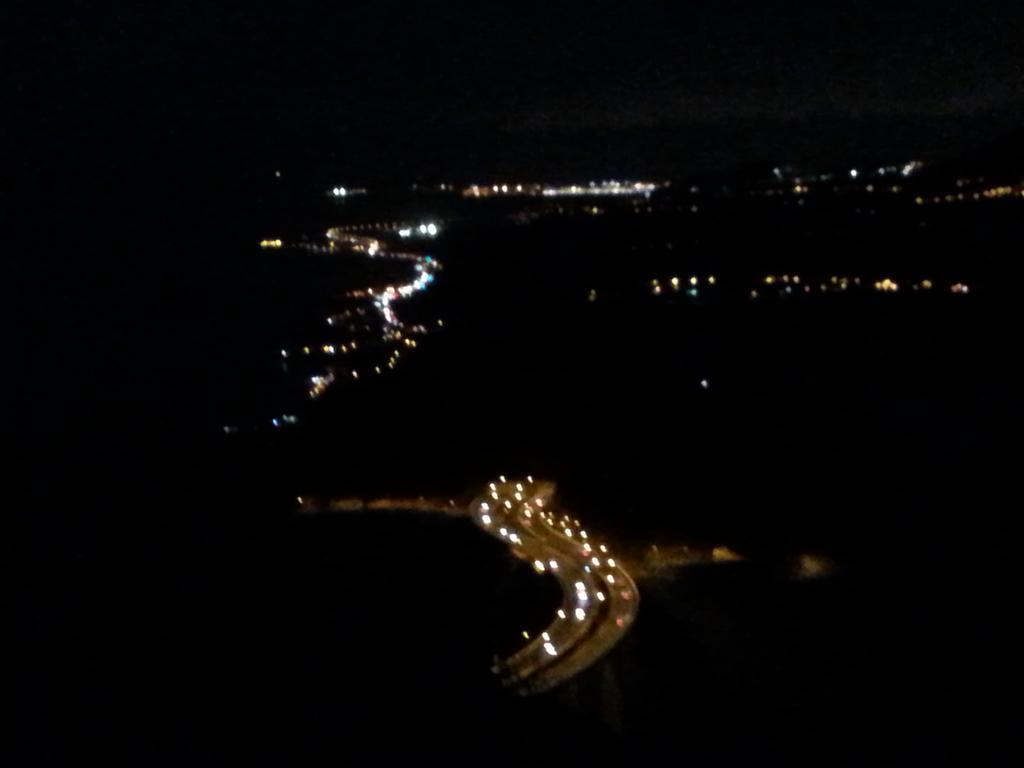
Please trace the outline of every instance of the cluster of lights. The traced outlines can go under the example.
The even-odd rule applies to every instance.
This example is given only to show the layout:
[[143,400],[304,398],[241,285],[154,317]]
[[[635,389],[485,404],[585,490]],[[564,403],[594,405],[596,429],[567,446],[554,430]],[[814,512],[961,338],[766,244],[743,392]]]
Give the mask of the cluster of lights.
[[283,242],[279,237],[274,239],[265,239],[260,241],[260,247],[264,249],[278,249],[283,246]]
[[971,193],[960,192],[927,197],[917,196],[914,202],[918,205],[935,204],[945,204],[958,202],[988,200],[1012,197],[1024,197],[1024,183],[1016,185],[1003,185],[989,188]]
[[643,195],[648,196],[662,185],[657,183],[638,181],[634,182],[609,180],[600,182],[592,181],[586,184],[576,184],[560,186],[531,183],[506,183],[486,185],[473,184],[463,189],[462,193],[464,197],[481,198],[500,196],[532,196],[555,197],[600,196],[620,196]]
[[[806,280],[798,274],[766,274],[759,282],[782,297],[801,294],[845,292],[852,288],[862,286],[862,279],[858,276],[832,275],[815,286],[811,280]],[[675,292],[685,288],[687,295],[696,297],[700,278],[692,275],[686,283],[675,276],[665,284],[659,279],[650,280],[649,289],[653,295],[660,295],[669,288]],[[902,285],[890,277],[883,277],[868,283],[875,291],[883,293],[898,293]],[[918,280],[908,281],[904,285],[913,291],[930,291],[936,286],[930,278],[923,278]],[[950,292],[958,294],[965,294],[969,292],[969,286],[961,282],[950,284]],[[750,299],[760,299],[765,288],[751,288],[747,294]],[[716,285],[716,279],[712,275],[704,279],[707,285]]]
[[347,188],[343,186],[336,186],[330,189],[329,192],[330,196],[337,198],[343,198],[355,195],[361,195],[366,194],[366,188]]
[[[516,554],[529,561],[536,573],[551,573],[563,588],[564,600],[552,623],[530,643],[507,659],[502,665],[516,683],[529,679],[531,691],[556,684],[577,672],[611,648],[634,618],[637,610],[636,588],[629,576],[609,553],[607,545],[594,540],[577,519],[564,514],[557,517],[551,507],[553,485],[535,482],[530,475],[517,483],[501,476],[471,506],[473,518],[483,529],[506,542]],[[529,632],[523,631],[524,638],[529,639]]]
[[661,185],[650,182],[634,182],[604,181],[599,183],[591,181],[587,186],[575,185],[552,187],[544,187],[541,192],[542,196],[548,197],[577,196],[625,196],[640,195],[649,196]]
[[434,238],[440,233],[440,227],[434,222],[425,222],[415,226],[402,227],[397,230],[398,235],[404,239],[416,236]]
[[[683,280],[677,276],[673,276],[666,281],[669,288],[674,292],[678,292],[685,287],[687,294],[693,297],[698,296],[698,289],[702,281],[700,277],[696,275],[691,275],[687,279]],[[653,295],[661,295],[663,292],[663,285],[660,279],[655,278],[650,281],[650,290]],[[704,284],[708,286],[715,286],[717,283],[717,278],[713,275],[708,275],[703,280]]]
[[[396,304],[427,288],[441,265],[432,257],[419,254],[386,251],[382,240],[368,235],[353,234],[346,228],[333,228],[327,231],[328,247],[318,249],[328,252],[335,252],[339,247],[374,258],[386,258],[410,261],[413,265],[413,279],[403,284],[387,286],[383,289],[369,288],[348,292],[346,297],[354,299],[369,299],[372,309],[371,314],[380,318],[376,330],[382,343],[390,349],[387,359],[362,372],[380,375],[387,369],[394,369],[401,359],[400,347],[407,350],[417,348],[419,342],[411,336],[424,335],[428,330],[421,324],[406,325],[399,318],[395,310]],[[360,342],[354,339],[345,341],[327,342],[311,346],[303,346],[300,351],[281,350],[281,357],[286,360],[294,354],[307,356],[318,354],[328,357],[352,354],[360,349]],[[319,397],[342,375],[358,381],[362,373],[359,369],[340,370],[328,365],[325,372],[310,376],[308,380],[307,393],[312,400]],[[374,331],[372,323],[355,321],[368,315],[367,308],[358,306],[326,317],[327,324],[335,328],[346,324],[350,332]],[[439,319],[436,326],[443,327],[443,321]],[[431,226],[436,234],[436,225]]]

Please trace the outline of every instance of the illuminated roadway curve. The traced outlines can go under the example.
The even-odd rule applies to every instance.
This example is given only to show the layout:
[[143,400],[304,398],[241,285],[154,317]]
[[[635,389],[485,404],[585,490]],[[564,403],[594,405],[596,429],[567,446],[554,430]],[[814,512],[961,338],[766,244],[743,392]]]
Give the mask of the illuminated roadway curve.
[[529,477],[524,481],[507,481],[503,477],[490,485],[486,493],[470,504],[469,511],[474,522],[490,534],[503,540],[518,557],[530,561],[538,572],[550,572],[558,581],[564,594],[561,604],[549,625],[516,653],[498,662],[495,671],[502,675],[506,684],[515,686],[521,694],[544,692],[576,675],[604,656],[624,635],[635,619],[639,604],[639,594],[633,579],[609,553],[606,546],[593,540],[574,518],[553,513],[552,502],[555,486],[547,482],[534,483]]

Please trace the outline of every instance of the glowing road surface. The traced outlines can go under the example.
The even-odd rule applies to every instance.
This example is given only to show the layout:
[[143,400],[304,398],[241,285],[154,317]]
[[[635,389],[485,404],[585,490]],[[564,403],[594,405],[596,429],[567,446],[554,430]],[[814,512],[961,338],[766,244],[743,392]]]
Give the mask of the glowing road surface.
[[469,511],[474,522],[490,534],[503,540],[517,556],[530,562],[538,573],[549,572],[559,581],[564,597],[550,625],[514,654],[498,663],[495,668],[507,685],[513,685],[524,695],[545,691],[571,678],[601,658],[621,639],[634,621],[639,605],[639,594],[633,579],[609,553],[607,546],[592,539],[576,518],[553,512],[554,483],[534,482],[531,476],[522,481],[509,481],[502,477],[490,484],[485,494],[472,502]]

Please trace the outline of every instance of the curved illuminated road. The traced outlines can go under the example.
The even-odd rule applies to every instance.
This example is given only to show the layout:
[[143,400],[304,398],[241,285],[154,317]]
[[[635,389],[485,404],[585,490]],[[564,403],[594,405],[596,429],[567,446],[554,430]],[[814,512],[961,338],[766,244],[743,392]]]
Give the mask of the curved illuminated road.
[[549,572],[559,581],[564,597],[550,625],[516,653],[498,663],[495,669],[508,685],[513,685],[524,695],[545,691],[580,673],[607,653],[624,635],[634,621],[639,605],[639,594],[633,579],[609,553],[607,546],[593,540],[574,518],[554,513],[552,506],[555,485],[547,482],[536,483],[529,477],[522,481],[508,481],[503,477],[490,485],[486,494],[472,501],[469,510],[473,521],[490,534],[503,540],[518,557],[530,561],[538,572]]
[[626,633],[634,621],[639,607],[639,593],[633,578],[611,554],[607,546],[591,537],[576,518],[553,511],[554,482],[536,482],[529,476],[521,481],[508,481],[502,476],[464,509],[452,499],[403,499],[389,498],[366,501],[356,498],[336,499],[323,503],[311,497],[298,497],[299,508],[306,513],[363,511],[377,509],[410,509],[434,514],[469,515],[474,523],[509,546],[514,555],[531,563],[538,573],[548,572],[558,580],[564,596],[550,624],[514,654],[498,662],[494,669],[508,685],[525,695],[546,691],[575,676],[605,655]]

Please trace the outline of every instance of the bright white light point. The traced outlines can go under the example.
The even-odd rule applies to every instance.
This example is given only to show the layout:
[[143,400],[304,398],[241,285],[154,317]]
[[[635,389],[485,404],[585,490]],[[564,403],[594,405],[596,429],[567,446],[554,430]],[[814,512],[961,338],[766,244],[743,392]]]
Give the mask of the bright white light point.
[[709,387],[709,381],[706,379],[701,379],[700,384],[700,386],[704,389],[708,389]]
[[501,527],[499,530],[500,535],[503,537],[507,536],[507,530],[505,527]]
[[858,170],[856,169],[851,169],[849,173],[851,178],[857,178],[858,174]]
[[505,499],[504,504],[507,509],[511,509],[512,505],[511,501]]
[[591,544],[588,543],[584,544],[583,549],[584,552],[589,554],[592,550]]
[[603,545],[603,544],[599,546],[600,551],[603,553],[607,553],[608,550],[607,549],[606,545]]
[[491,496],[492,499],[494,500],[498,500],[499,497],[497,493],[492,491]]
[[544,641],[550,641],[550,636],[548,632],[544,631],[541,636]]
[[503,184],[501,187],[501,191],[504,193],[507,193],[508,191],[508,186]]
[[584,570],[586,573],[590,573],[591,571],[591,569],[589,565],[584,565]]
[[484,502],[480,504],[480,509],[485,512],[489,511],[490,507],[488,503]]
[[514,498],[518,501],[522,501],[522,497],[523,498],[521,493],[517,491],[514,495]]
[[496,490],[496,486],[493,482],[489,484],[490,491],[491,490],[493,491]]
[[558,563],[557,561],[552,559],[553,560],[549,560],[549,565],[550,569],[554,571],[558,570]]
[[515,487],[518,492],[522,492],[524,489],[522,484],[521,483],[517,483]]
[[599,591],[596,594],[597,599],[601,602],[605,601],[605,596],[603,592]]
[[545,642],[544,647],[545,651],[551,656],[557,656],[557,651],[551,642]]
[[560,608],[557,612],[557,616],[561,619],[565,619],[566,618],[566,614],[564,610]]
[[585,611],[581,608],[576,608],[574,614],[577,621],[582,621],[585,617]]
[[612,558],[608,558],[607,561],[607,565],[610,567],[616,567],[616,563],[614,559]]
[[533,480],[532,475],[527,475],[527,482],[531,484],[533,483]]
[[612,574],[608,574],[606,578],[608,583],[612,584],[616,583],[613,575]]
[[581,581],[577,581],[574,585],[575,589],[579,592],[580,591],[585,591],[585,586],[583,582]]
[[481,517],[482,522],[486,525],[490,525],[491,521],[491,517],[487,514],[483,514]]
[[281,352],[281,356],[285,358],[288,356],[287,350],[282,349]]
[[499,475],[499,481],[504,484],[505,483],[507,482],[506,477],[503,475]]
[[536,506],[541,507],[543,506],[543,499],[540,497],[536,497],[535,502]]
[[585,540],[589,537],[586,531],[582,530],[580,530],[580,537]]
[[564,529],[567,537],[572,538],[573,534],[572,530],[570,529]]
[[437,234],[438,230],[437,226],[433,223],[429,223],[426,228],[427,233],[431,236],[435,236]]
[[534,560],[534,567],[538,572],[542,572],[545,570],[545,566],[543,562],[539,560]]

